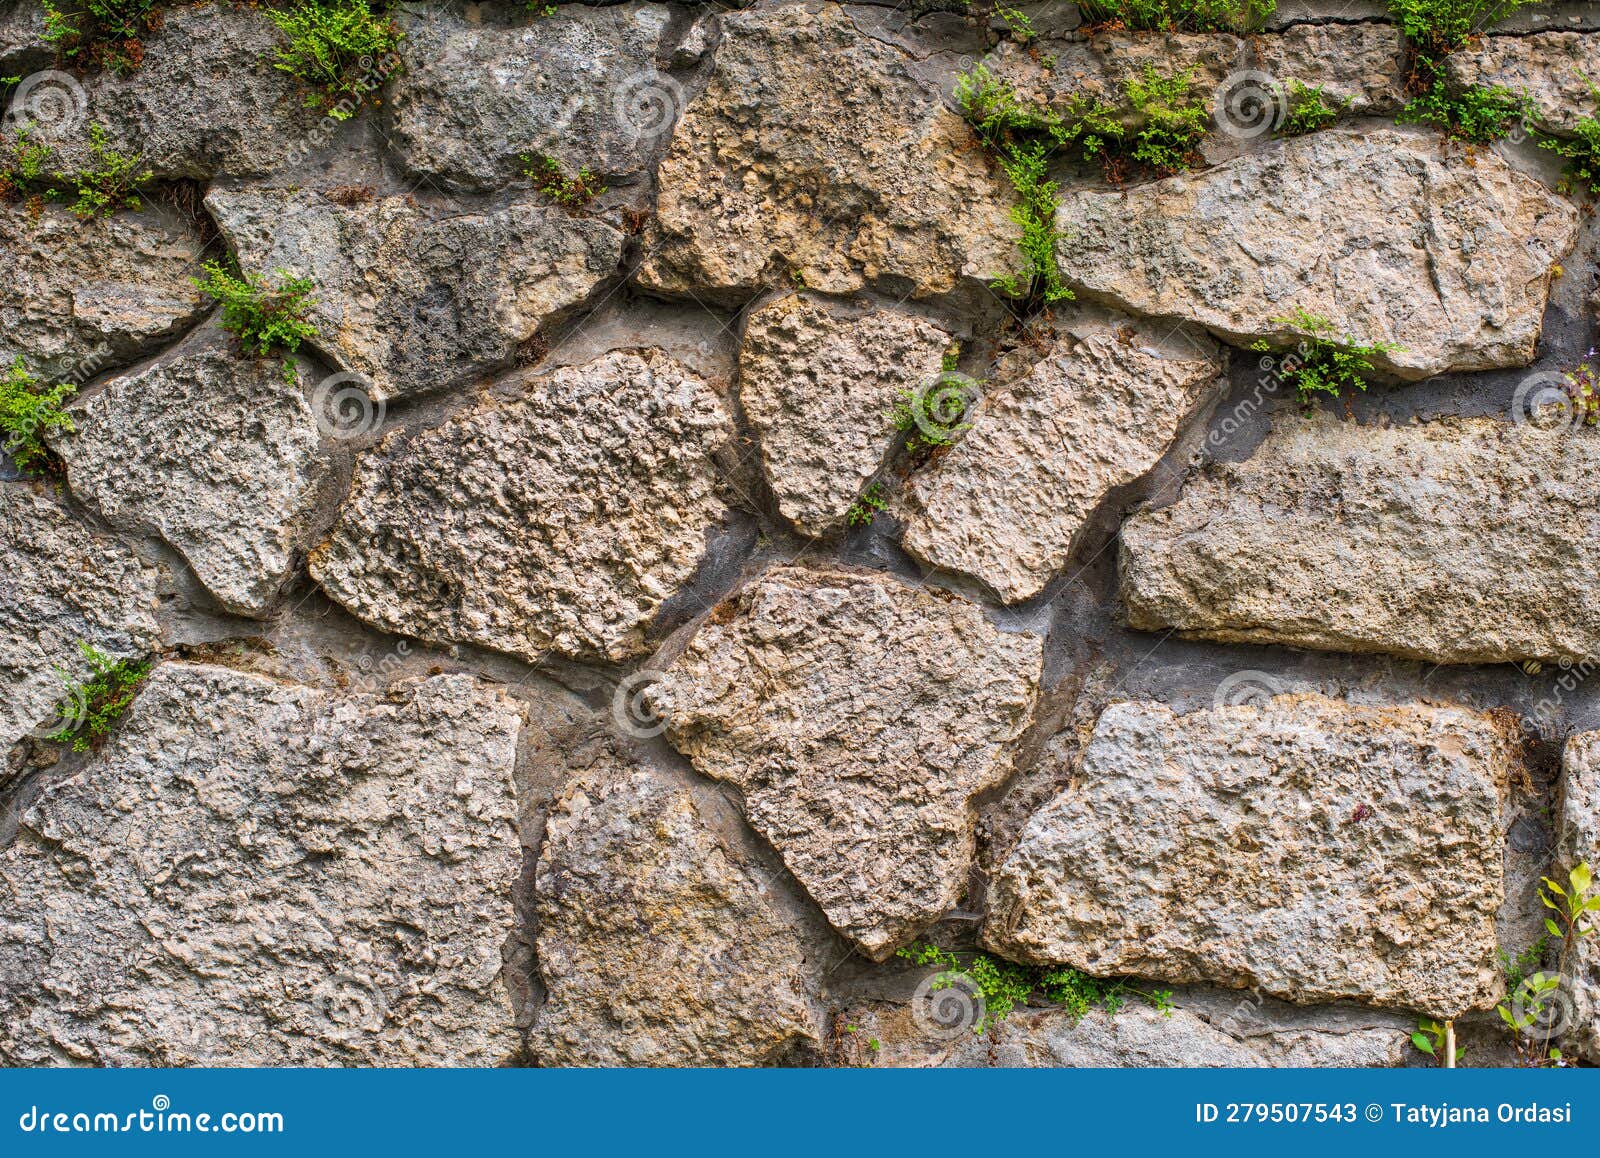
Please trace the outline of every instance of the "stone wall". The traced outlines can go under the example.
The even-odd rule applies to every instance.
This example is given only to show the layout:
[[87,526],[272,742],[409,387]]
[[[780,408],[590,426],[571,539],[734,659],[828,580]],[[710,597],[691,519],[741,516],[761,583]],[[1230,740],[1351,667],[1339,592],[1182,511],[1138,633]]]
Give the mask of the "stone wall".
[[[59,68],[32,0],[0,0],[0,75],[17,75],[0,143],[25,124],[67,178],[95,165],[87,127],[152,171],[140,207],[81,222],[59,200],[0,200],[0,362],[79,387],[49,444],[60,474],[0,476],[0,1063],[30,1065],[1415,1065],[1418,1018],[1453,1020],[1471,1065],[1513,1062],[1502,965],[1540,935],[1539,877],[1600,859],[1600,613],[1588,602],[1600,562],[1600,440],[1561,386],[1595,345],[1600,226],[1529,132],[1568,134],[1595,106],[1573,69],[1600,78],[1600,20],[1591,4],[1542,4],[1451,58],[1449,84],[1511,83],[1532,99],[1529,126],[1484,149],[1394,119],[1406,100],[1405,49],[1380,4],[1286,3],[1256,36],[1084,30],[1073,4],[1031,3],[1032,40],[952,3],[407,5],[398,61],[371,61],[373,99],[348,120],[321,116],[269,58],[280,36],[254,7],[174,4],[125,74]],[[957,108],[956,78],[979,61],[1045,108],[1116,91],[1146,66],[1187,70],[1215,117],[1191,171],[1163,178],[1058,159],[1057,264],[1074,298],[1043,305],[995,285],[1026,272],[1011,186]],[[246,353],[190,279],[224,256],[252,275],[308,277],[316,336],[290,358]],[[1298,307],[1384,349],[1370,389],[1301,406],[1283,373]],[[87,723],[62,682],[90,674],[81,642],[154,669],[103,741],[72,745]],[[1239,111],[1263,76],[1319,86],[1349,107],[1334,128],[1284,139]],[[1600,947],[1568,953],[1555,1016],[1569,1056],[1600,1064]],[[932,385],[966,404],[950,444],[908,449],[894,411]],[[535,152],[606,187],[587,207],[553,204],[523,172]],[[1098,994],[1121,978],[1123,1008],[1076,1008],[1043,978],[1065,969]],[[985,969],[1026,977],[1032,992],[1011,1012],[974,1000]]]

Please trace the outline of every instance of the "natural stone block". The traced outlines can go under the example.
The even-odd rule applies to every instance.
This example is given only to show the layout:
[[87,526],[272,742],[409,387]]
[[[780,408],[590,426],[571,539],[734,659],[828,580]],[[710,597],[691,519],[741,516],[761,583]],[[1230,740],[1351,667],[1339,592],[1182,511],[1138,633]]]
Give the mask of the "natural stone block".
[[1486,36],[1446,58],[1446,76],[1451,89],[1457,93],[1473,85],[1506,87],[1529,98],[1536,110],[1538,126],[1549,132],[1571,136],[1580,120],[1597,115],[1600,105],[1592,84],[1600,82],[1600,33],[1551,32],[1522,35]]
[[[1565,888],[1569,871],[1579,863],[1587,863],[1595,875],[1600,878],[1600,732],[1590,731],[1570,736],[1564,749],[1559,854],[1552,873]],[[1592,1063],[1600,1064],[1600,931],[1577,940],[1568,975],[1556,996],[1550,1002],[1552,1029],[1558,1020],[1567,1035],[1565,1041],[1571,1052]],[[1590,927],[1600,926],[1600,919],[1590,913]]]

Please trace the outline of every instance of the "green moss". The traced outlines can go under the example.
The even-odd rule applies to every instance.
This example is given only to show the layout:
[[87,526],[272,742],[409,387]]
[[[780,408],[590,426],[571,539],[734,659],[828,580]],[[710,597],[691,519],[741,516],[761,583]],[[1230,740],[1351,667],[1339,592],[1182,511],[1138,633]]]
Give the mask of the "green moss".
[[272,285],[259,275],[234,276],[216,262],[207,262],[203,267],[206,277],[193,280],[197,288],[220,303],[223,311],[222,326],[237,336],[245,349],[263,356],[278,348],[291,353],[298,350],[302,342],[316,338],[316,330],[308,315],[315,302],[311,298],[312,282],[305,278],[291,277],[281,269],[277,271],[277,284]]
[[112,725],[129,707],[153,666],[148,662],[112,658],[84,641],[78,646],[94,672],[87,681],[79,681],[60,668],[56,669],[65,689],[64,697],[57,707],[58,714],[66,723],[48,738],[59,743],[70,743],[74,751],[83,752],[99,746],[109,733]]
[[374,86],[374,70],[393,56],[402,35],[396,25],[369,0],[296,0],[288,9],[266,9],[266,15],[287,39],[287,44],[275,51],[274,67],[295,77],[312,89],[306,103],[339,120],[349,119],[366,101]]
[[19,471],[36,474],[62,474],[60,463],[44,444],[43,437],[54,430],[69,431],[76,429],[61,405],[77,391],[72,384],[59,384],[46,388],[38,377],[27,372],[22,358],[18,357],[9,368],[0,373],[0,432],[4,437],[4,447]]

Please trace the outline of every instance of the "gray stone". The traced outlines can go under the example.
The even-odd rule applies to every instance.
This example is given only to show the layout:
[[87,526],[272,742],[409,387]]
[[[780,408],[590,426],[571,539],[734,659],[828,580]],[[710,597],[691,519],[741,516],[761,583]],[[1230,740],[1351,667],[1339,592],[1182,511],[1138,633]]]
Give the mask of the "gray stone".
[[806,535],[819,536],[838,528],[854,501],[893,447],[895,431],[891,411],[902,391],[923,388],[937,377],[952,335],[930,321],[896,309],[828,302],[805,293],[782,297],[755,310],[748,319],[739,358],[740,401],[759,442],[765,472],[781,513]]
[[328,594],[361,618],[383,629],[423,639],[478,644],[537,662],[548,650],[579,658],[621,660],[644,652],[644,632],[659,606],[694,575],[709,530],[725,513],[716,492],[712,455],[733,438],[732,422],[709,384],[660,351],[612,352],[588,364],[522,377],[523,397],[457,413],[442,425],[409,438],[397,432],[362,459],[331,539],[312,554],[311,570]]
[[622,235],[602,221],[572,215],[541,200],[513,201],[497,209],[428,208],[407,195],[334,202],[321,192],[253,187],[210,190],[205,201],[247,271],[272,277],[280,270],[312,280],[317,344],[346,371],[362,375],[377,396],[386,397],[450,388],[509,365],[518,347],[548,323],[582,302],[619,268]]
[[386,696],[341,695],[214,666],[172,663],[158,667],[94,765],[53,785],[26,811],[16,842],[0,853],[0,1059],[11,1065],[495,1065],[519,1048],[502,973],[502,948],[513,930],[512,888],[520,865],[511,786],[520,715],[504,697],[459,674],[403,685]]
[[1397,27],[1385,22],[1313,23],[1294,25],[1277,34],[1252,37],[1255,69],[1274,78],[1292,94],[1291,81],[1312,88],[1323,87],[1325,102],[1336,107],[1349,102],[1344,111],[1351,116],[1392,115],[1406,104],[1403,39]]
[[0,203],[0,259],[7,273],[0,281],[0,362],[9,367],[18,356],[34,374],[81,383],[106,370],[128,364],[198,320],[206,307],[189,278],[199,275],[200,239],[191,227],[151,209],[84,223],[63,208],[47,205],[37,219],[25,205]]
[[766,573],[713,613],[646,694],[665,720],[668,739],[701,773],[739,788],[747,816],[837,928],[874,960],[883,960],[958,902],[973,855],[977,795],[1002,784],[1011,773],[1011,747],[1029,722],[1040,676],[1042,641],[1034,635],[1000,632],[972,604],[942,592],[918,589],[883,574],[781,567]]
[[[1560,856],[1553,868],[1559,884],[1568,886],[1567,873],[1579,863],[1587,863],[1595,876],[1600,879],[1600,731],[1572,735],[1564,748]],[[1556,997],[1550,1002],[1552,1030],[1559,1023],[1565,1031],[1566,1052],[1594,1064],[1600,1064],[1600,931],[1576,941],[1569,973]],[[1589,922],[1592,929],[1600,924],[1591,913]],[[1590,894],[1600,896],[1600,888]]]
[[1438,373],[1526,365],[1534,356],[1553,268],[1577,236],[1575,208],[1491,153],[1471,157],[1442,147],[1436,138],[1389,131],[1333,131],[1288,140],[1205,171],[1114,192],[1082,192],[1065,197],[1058,214],[1057,258],[1069,282],[1090,298],[1128,311],[1199,323],[1232,344],[1247,345],[1261,339],[1288,346],[1307,335],[1279,319],[1299,308],[1321,316],[1353,341],[1395,341],[1403,349],[1375,358],[1379,368],[1407,381]]
[[138,658],[159,648],[162,636],[155,618],[158,574],[117,540],[91,531],[59,504],[25,482],[0,482],[0,557],[4,558],[5,580],[0,586],[0,748],[6,748],[38,725],[71,726],[81,715],[72,704],[63,719],[54,710],[66,692],[58,669],[77,680],[86,679],[92,672],[78,645],[85,642],[116,658]]
[[703,820],[689,792],[655,772],[608,757],[570,784],[552,809],[536,874],[539,970],[550,995],[529,1037],[533,1057],[541,1065],[666,1066],[747,1066],[780,1062],[819,1037],[819,1019],[809,997],[810,981],[803,945],[772,905],[764,883]]
[[1343,422],[1325,413],[1310,417],[1284,414],[1247,462],[1212,462],[1187,482],[1174,505],[1133,515],[1122,530],[1121,593],[1130,626],[1233,642],[1272,642],[1337,651],[1378,651],[1440,663],[1477,663],[1587,656],[1600,652],[1600,611],[1587,596],[1600,558],[1597,511],[1589,481],[1600,467],[1600,445],[1584,431],[1471,417],[1386,428]]
[[637,177],[658,144],[664,144],[684,96],[680,83],[655,69],[671,10],[658,4],[628,3],[599,9],[567,4],[552,14],[510,28],[470,21],[455,11],[432,8],[402,17],[404,69],[394,83],[390,107],[393,141],[407,167],[456,189],[496,188],[522,176],[522,154],[544,153],[555,157],[570,174],[585,166],[607,179]]
[[710,84],[687,107],[659,168],[660,200],[637,279],[645,289],[737,303],[798,276],[812,290],[843,295],[874,285],[897,295],[929,298],[959,292],[987,299],[990,279],[1022,272],[1017,226],[1008,216],[1010,201],[960,117],[944,104],[934,84],[919,78],[912,53],[858,31],[848,8],[814,4],[751,8],[725,17]]
[[142,38],[145,52],[136,70],[98,70],[76,78],[64,72],[54,74],[39,98],[7,113],[7,127],[33,122],[32,138],[55,148],[47,168],[70,175],[99,167],[89,137],[90,124],[104,129],[106,148],[135,158],[158,179],[264,174],[280,168],[301,152],[322,115],[306,107],[306,89],[292,76],[273,67],[273,51],[285,40],[258,10],[219,3],[164,8],[160,28]]
[[1008,603],[1035,596],[1066,563],[1077,534],[1110,492],[1141,477],[1163,457],[1185,424],[1212,391],[1225,366],[1214,342],[1129,327],[1122,331],[1094,333],[1078,343],[1066,338],[1028,367],[1026,357],[1012,357],[967,420],[972,427],[950,451],[911,478],[908,497],[913,510],[902,541],[907,550],[925,563],[977,576]]
[[1495,1005],[1503,990],[1496,964],[1495,916],[1504,898],[1501,814],[1518,738],[1494,717],[1447,706],[1364,707],[1309,694],[1177,716],[1162,704],[1138,702],[1111,705],[1099,718],[1075,783],[1033,817],[992,881],[984,944],[1015,960],[1066,964],[1090,973],[1251,987],[1300,1004],[1347,999],[1448,1019]]
[[294,381],[285,381],[284,360],[241,354],[218,328],[205,328],[152,366],[111,379],[103,388],[68,408],[77,430],[53,441],[66,463],[71,489],[117,527],[157,534],[184,555],[201,581],[227,610],[262,617],[291,573],[299,529],[308,513],[320,475],[317,422],[304,396],[306,365],[294,360]]
[[1571,136],[1580,120],[1595,116],[1600,109],[1592,84],[1600,82],[1600,34],[1562,31],[1520,36],[1488,36],[1446,59],[1446,76],[1452,90],[1458,93],[1469,86],[1502,86],[1527,96],[1536,108],[1536,124],[1547,132]]

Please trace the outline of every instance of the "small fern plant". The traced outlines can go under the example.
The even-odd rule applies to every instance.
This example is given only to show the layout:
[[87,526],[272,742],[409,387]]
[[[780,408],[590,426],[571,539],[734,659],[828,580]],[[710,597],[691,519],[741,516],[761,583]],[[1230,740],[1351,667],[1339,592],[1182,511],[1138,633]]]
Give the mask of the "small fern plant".
[[222,327],[237,336],[243,348],[258,355],[267,355],[277,348],[293,354],[302,343],[318,336],[315,327],[309,320],[309,313],[315,303],[311,296],[313,285],[310,279],[290,276],[281,269],[277,271],[277,285],[270,285],[262,276],[249,274],[237,278],[215,261],[204,263],[205,278],[192,279],[197,288],[222,305]]

